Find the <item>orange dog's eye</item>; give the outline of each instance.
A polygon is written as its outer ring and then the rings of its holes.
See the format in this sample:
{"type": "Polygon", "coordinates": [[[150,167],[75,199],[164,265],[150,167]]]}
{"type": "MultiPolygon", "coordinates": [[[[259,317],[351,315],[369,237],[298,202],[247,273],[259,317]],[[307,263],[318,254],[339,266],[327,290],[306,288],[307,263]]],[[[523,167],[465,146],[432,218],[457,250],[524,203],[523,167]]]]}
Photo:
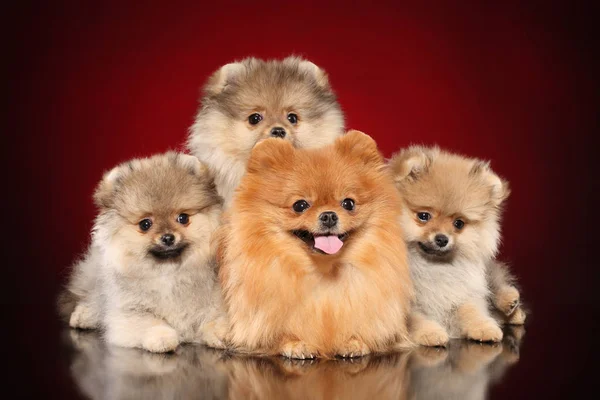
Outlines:
{"type": "Polygon", "coordinates": [[[295,212],[300,213],[304,212],[304,211],[310,207],[310,206],[307,201],[303,200],[299,200],[295,202],[292,207],[295,212]]]}
{"type": "Polygon", "coordinates": [[[350,211],[354,210],[355,206],[355,202],[354,200],[350,198],[347,198],[343,200],[341,204],[342,208],[346,209],[346,210],[350,211]]]}
{"type": "Polygon", "coordinates": [[[460,230],[464,227],[465,223],[464,221],[460,219],[456,219],[453,223],[454,227],[459,230],[460,230]]]}

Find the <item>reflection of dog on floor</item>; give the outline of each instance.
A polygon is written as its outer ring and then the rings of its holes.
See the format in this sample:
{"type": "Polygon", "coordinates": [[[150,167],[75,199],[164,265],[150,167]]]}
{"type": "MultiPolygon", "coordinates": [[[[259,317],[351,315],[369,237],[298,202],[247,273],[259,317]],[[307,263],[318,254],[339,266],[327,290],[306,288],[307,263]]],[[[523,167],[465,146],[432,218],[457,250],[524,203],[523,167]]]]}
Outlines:
{"type": "Polygon", "coordinates": [[[73,378],[84,395],[93,399],[186,399],[190,398],[217,399],[227,398],[228,377],[220,358],[223,353],[202,346],[188,345],[179,347],[175,353],[163,354],[156,354],[137,349],[124,348],[106,345],[97,333],[72,330],[70,332],[75,354],[71,364],[71,371],[73,378]]]}
{"type": "Polygon", "coordinates": [[[337,359],[328,361],[306,360],[294,360],[279,358],[236,358],[227,361],[230,373],[230,399],[235,400],[258,399],[374,399],[405,399],[407,384],[406,366],[408,358],[408,354],[393,354],[386,356],[369,356],[353,359],[337,359]]]}
{"type": "Polygon", "coordinates": [[[316,360],[294,360],[277,357],[269,358],[247,358],[227,355],[222,352],[192,345],[180,346],[175,353],[155,354],[136,349],[113,347],[104,343],[96,332],[68,331],[66,335],[74,354],[71,364],[71,373],[82,394],[91,399],[183,399],[191,398],[244,400],[249,399],[394,399],[484,399],[489,387],[500,380],[508,369],[519,360],[519,349],[524,333],[523,326],[512,326],[507,328],[502,344],[483,344],[467,341],[451,341],[448,348],[419,347],[410,353],[399,353],[382,356],[368,356],[352,359],[316,360]]]}
{"type": "Polygon", "coordinates": [[[409,399],[453,399],[468,400],[485,399],[490,385],[500,380],[508,368],[516,363],[519,358],[519,347],[525,331],[523,326],[510,326],[506,329],[503,343],[485,344],[462,340],[455,340],[450,342],[447,348],[431,347],[421,347],[412,352],[409,364],[411,377],[409,391],[409,399]]]}

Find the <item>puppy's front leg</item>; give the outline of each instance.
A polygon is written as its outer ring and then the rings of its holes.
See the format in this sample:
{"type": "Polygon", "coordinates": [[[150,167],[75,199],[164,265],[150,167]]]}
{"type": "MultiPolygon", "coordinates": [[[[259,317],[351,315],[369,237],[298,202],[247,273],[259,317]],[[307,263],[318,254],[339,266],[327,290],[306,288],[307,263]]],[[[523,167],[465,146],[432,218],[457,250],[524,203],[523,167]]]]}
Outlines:
{"type": "Polygon", "coordinates": [[[295,359],[302,359],[300,360],[317,358],[319,356],[317,349],[302,341],[290,339],[283,342],[280,348],[280,354],[288,358],[295,359]]]}
{"type": "Polygon", "coordinates": [[[228,321],[225,315],[215,316],[201,326],[197,335],[196,341],[209,347],[213,348],[222,349],[226,349],[227,336],[229,328],[228,321]]]}
{"type": "Polygon", "coordinates": [[[108,342],[115,345],[123,347],[139,347],[155,353],[160,353],[172,351],[176,349],[180,342],[179,337],[176,331],[164,321],[150,314],[138,314],[114,312],[107,316],[106,325],[106,337],[108,342]]]}
{"type": "Polygon", "coordinates": [[[100,325],[100,313],[98,307],[95,306],[95,304],[82,301],[80,301],[75,307],[70,317],[69,324],[72,328],[87,329],[97,329],[100,325]]]}
{"type": "Polygon", "coordinates": [[[360,339],[352,338],[345,343],[340,349],[339,348],[336,354],[344,358],[350,358],[361,357],[366,355],[370,353],[370,350],[366,344],[360,339]]]}
{"type": "Polygon", "coordinates": [[[413,312],[410,318],[410,332],[412,341],[416,344],[423,346],[446,346],[449,340],[449,336],[445,328],[435,321],[427,318],[426,316],[418,312],[413,312]]]}
{"type": "Polygon", "coordinates": [[[503,334],[498,324],[487,312],[487,305],[485,301],[474,301],[463,304],[459,307],[457,311],[458,322],[460,327],[461,335],[469,339],[486,342],[498,342],[502,340],[503,334]]]}

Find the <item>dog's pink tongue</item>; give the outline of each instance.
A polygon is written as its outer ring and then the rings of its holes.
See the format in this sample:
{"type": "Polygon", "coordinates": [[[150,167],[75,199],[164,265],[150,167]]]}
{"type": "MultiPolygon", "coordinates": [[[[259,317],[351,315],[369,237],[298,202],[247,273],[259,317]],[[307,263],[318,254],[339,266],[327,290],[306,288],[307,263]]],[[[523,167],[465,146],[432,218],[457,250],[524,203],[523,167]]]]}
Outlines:
{"type": "Polygon", "coordinates": [[[337,236],[333,235],[331,236],[314,236],[315,243],[314,247],[323,251],[328,254],[335,254],[343,247],[343,243],[337,236]]]}

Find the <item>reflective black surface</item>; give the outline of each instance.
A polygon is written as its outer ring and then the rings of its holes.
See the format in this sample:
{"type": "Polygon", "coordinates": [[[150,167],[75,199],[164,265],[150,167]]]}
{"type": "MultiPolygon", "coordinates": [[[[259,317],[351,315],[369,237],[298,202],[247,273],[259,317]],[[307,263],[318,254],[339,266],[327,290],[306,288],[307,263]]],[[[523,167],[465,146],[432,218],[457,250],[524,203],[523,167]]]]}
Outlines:
{"type": "Polygon", "coordinates": [[[282,358],[254,358],[242,357],[196,345],[182,346],[173,354],[154,354],[141,350],[120,348],[106,345],[97,332],[64,329],[62,333],[62,346],[67,356],[63,372],[69,375],[75,388],[74,397],[97,399],[184,399],[191,398],[214,399],[305,399],[309,398],[370,399],[483,399],[519,360],[520,347],[526,330],[522,327],[511,327],[506,330],[506,337],[502,344],[482,344],[466,341],[453,341],[447,349],[435,348],[420,348],[411,352],[346,360],[318,361],[293,361],[282,358]]]}

